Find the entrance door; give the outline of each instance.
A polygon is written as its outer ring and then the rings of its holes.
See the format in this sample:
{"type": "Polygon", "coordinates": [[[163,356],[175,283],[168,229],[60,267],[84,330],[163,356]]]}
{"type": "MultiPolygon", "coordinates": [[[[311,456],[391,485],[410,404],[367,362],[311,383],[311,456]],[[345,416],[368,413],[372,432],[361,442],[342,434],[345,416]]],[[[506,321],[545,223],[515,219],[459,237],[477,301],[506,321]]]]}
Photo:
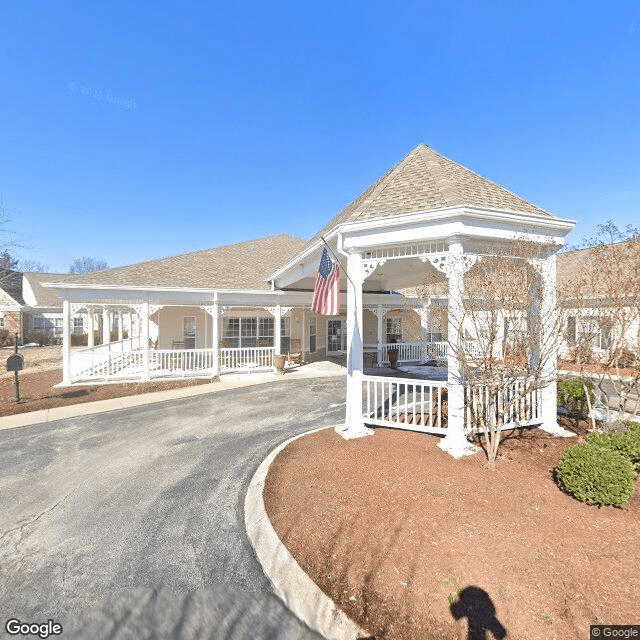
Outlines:
{"type": "Polygon", "coordinates": [[[338,319],[327,321],[327,352],[335,352],[346,351],[346,342],[347,338],[346,327],[346,321],[338,319]]]}
{"type": "Polygon", "coordinates": [[[183,338],[184,344],[186,349],[195,349],[196,335],[196,320],[195,316],[184,316],[183,319],[183,338]]]}

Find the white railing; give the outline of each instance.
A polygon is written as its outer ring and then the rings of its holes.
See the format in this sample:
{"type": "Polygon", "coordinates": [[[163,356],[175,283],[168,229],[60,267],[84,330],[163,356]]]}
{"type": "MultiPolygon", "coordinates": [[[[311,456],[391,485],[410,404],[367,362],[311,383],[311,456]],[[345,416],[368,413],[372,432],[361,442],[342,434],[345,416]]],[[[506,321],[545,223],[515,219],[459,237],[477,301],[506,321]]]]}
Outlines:
{"type": "Polygon", "coordinates": [[[393,349],[398,349],[398,362],[401,363],[416,361],[424,361],[434,359],[441,360],[446,359],[447,353],[447,342],[403,342],[401,343],[383,343],[381,346],[383,364],[389,362],[388,350],[393,349]]]}
{"type": "MultiPolygon", "coordinates": [[[[474,359],[479,360],[485,357],[486,351],[477,341],[471,340],[465,340],[465,351],[468,356],[474,359]]],[[[497,360],[502,360],[502,346],[501,342],[497,342],[492,345],[492,359],[497,360]]]]}
{"type": "Polygon", "coordinates": [[[160,377],[176,375],[186,376],[187,375],[204,375],[212,373],[214,368],[214,355],[212,349],[168,349],[164,350],[153,350],[149,352],[149,373],[150,377],[160,377]]]}
{"type": "Polygon", "coordinates": [[[70,356],[70,378],[72,382],[76,381],[96,379],[138,379],[143,369],[143,353],[139,351],[130,351],[110,352],[104,349],[72,352],[70,356]]]}
{"type": "Polygon", "coordinates": [[[273,367],[273,358],[275,351],[275,347],[253,347],[249,348],[224,348],[219,350],[220,358],[220,372],[243,371],[259,369],[267,369],[273,367]]]}
{"type": "Polygon", "coordinates": [[[406,429],[444,435],[446,431],[446,392],[446,383],[437,381],[369,376],[363,376],[363,420],[365,424],[406,429]]]}
{"type": "Polygon", "coordinates": [[[465,430],[471,432],[479,432],[483,430],[476,420],[474,425],[473,415],[478,416],[484,412],[484,420],[500,418],[504,429],[511,429],[520,426],[529,426],[542,423],[542,408],[541,391],[523,378],[510,381],[492,395],[488,387],[483,385],[465,386],[464,390],[465,408],[465,430]],[[494,416],[490,415],[493,410],[494,416]]]}

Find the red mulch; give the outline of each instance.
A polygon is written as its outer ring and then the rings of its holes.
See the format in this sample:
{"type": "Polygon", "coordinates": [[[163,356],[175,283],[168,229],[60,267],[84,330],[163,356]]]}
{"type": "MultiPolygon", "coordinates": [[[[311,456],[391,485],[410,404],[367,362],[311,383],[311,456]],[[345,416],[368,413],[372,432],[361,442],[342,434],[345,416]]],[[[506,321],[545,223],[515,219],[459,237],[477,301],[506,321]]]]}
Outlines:
{"type": "Polygon", "coordinates": [[[192,379],[164,381],[155,380],[143,383],[126,383],[95,385],[86,385],[61,388],[52,388],[62,380],[62,369],[54,369],[32,373],[23,373],[19,374],[20,388],[20,395],[23,401],[19,403],[15,403],[15,388],[13,375],[0,378],[0,416],[9,415],[93,401],[147,393],[209,383],[209,379],[192,379]]]}
{"type": "Polygon", "coordinates": [[[554,472],[564,448],[584,438],[554,438],[536,429],[520,432],[502,442],[495,472],[488,469],[483,453],[456,461],[437,447],[438,438],[407,431],[377,429],[374,436],[347,442],[330,429],[300,438],[282,451],[270,469],[264,492],[266,509],[277,533],[304,570],[335,603],[376,638],[431,640],[504,637],[536,640],[589,638],[589,624],[602,623],[639,623],[640,571],[640,490],[634,493],[627,509],[588,506],[563,493],[554,482],[554,472]],[[469,620],[484,630],[493,628],[494,634],[471,631],[469,620]]]}

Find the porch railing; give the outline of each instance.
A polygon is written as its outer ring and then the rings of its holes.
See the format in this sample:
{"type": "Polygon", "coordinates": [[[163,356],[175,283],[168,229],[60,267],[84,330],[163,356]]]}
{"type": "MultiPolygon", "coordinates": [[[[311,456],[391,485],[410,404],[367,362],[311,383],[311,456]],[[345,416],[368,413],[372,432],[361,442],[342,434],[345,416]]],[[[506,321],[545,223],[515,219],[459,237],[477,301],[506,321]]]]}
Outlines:
{"type": "Polygon", "coordinates": [[[446,359],[447,353],[447,342],[403,342],[401,343],[384,343],[381,345],[382,357],[382,363],[389,363],[389,358],[388,353],[389,349],[398,349],[398,362],[401,363],[430,360],[433,359],[442,360],[446,359]]]}
{"type": "MultiPolygon", "coordinates": [[[[96,379],[109,380],[139,380],[145,374],[144,353],[140,350],[123,349],[122,343],[112,343],[108,345],[99,345],[91,349],[74,350],[70,354],[70,378],[72,382],[96,379]]],[[[212,349],[166,349],[161,350],[150,350],[148,356],[148,373],[150,378],[195,375],[212,375],[214,370],[214,354],[212,349]]],[[[275,351],[274,347],[259,347],[255,348],[227,348],[219,350],[219,372],[265,370],[273,367],[273,356],[275,351]]]]}
{"type": "Polygon", "coordinates": [[[470,432],[481,432],[483,428],[474,424],[473,415],[478,415],[484,412],[484,419],[500,418],[503,423],[503,429],[510,429],[519,426],[528,426],[543,423],[541,390],[522,378],[508,382],[492,396],[488,387],[483,385],[465,386],[464,390],[465,406],[465,431],[470,432]]]}
{"type": "Polygon", "coordinates": [[[273,358],[275,351],[275,347],[252,347],[248,348],[224,348],[219,350],[220,358],[220,372],[240,371],[256,369],[267,369],[273,367],[273,358]]]}
{"type": "Polygon", "coordinates": [[[371,376],[362,377],[363,391],[363,420],[365,424],[387,427],[399,428],[444,435],[446,431],[446,400],[443,391],[447,387],[445,382],[371,376]]]}

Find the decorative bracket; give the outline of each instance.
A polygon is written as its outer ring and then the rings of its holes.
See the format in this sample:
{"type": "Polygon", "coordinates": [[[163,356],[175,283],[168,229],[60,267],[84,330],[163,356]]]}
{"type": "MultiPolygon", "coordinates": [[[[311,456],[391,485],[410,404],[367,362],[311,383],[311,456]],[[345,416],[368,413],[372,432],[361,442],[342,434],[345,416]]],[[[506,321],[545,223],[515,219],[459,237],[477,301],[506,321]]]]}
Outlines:
{"type": "Polygon", "coordinates": [[[388,309],[383,307],[379,307],[375,306],[377,307],[368,307],[368,310],[375,314],[378,318],[382,317],[383,319],[390,309],[388,309]]]}
{"type": "MultiPolygon", "coordinates": [[[[419,257],[422,262],[429,262],[439,271],[449,278],[451,276],[457,255],[455,256],[450,252],[434,256],[419,257]]],[[[462,272],[465,273],[475,264],[479,257],[477,254],[463,254],[460,256],[462,264],[462,272]]]]}
{"type": "Polygon", "coordinates": [[[71,314],[75,314],[79,311],[83,309],[85,309],[87,313],[89,313],[89,309],[85,303],[71,303],[70,306],[70,312],[71,314]]]}
{"type": "Polygon", "coordinates": [[[377,267],[385,264],[386,260],[378,260],[372,259],[374,260],[363,260],[362,263],[363,275],[364,273],[363,281],[367,278],[375,271],[377,267]]]}
{"type": "MultiPolygon", "coordinates": [[[[294,307],[289,307],[281,306],[280,311],[280,317],[284,317],[288,315],[294,307]]],[[[277,307],[264,307],[265,310],[273,316],[275,317],[277,312],[277,307]]]]}

